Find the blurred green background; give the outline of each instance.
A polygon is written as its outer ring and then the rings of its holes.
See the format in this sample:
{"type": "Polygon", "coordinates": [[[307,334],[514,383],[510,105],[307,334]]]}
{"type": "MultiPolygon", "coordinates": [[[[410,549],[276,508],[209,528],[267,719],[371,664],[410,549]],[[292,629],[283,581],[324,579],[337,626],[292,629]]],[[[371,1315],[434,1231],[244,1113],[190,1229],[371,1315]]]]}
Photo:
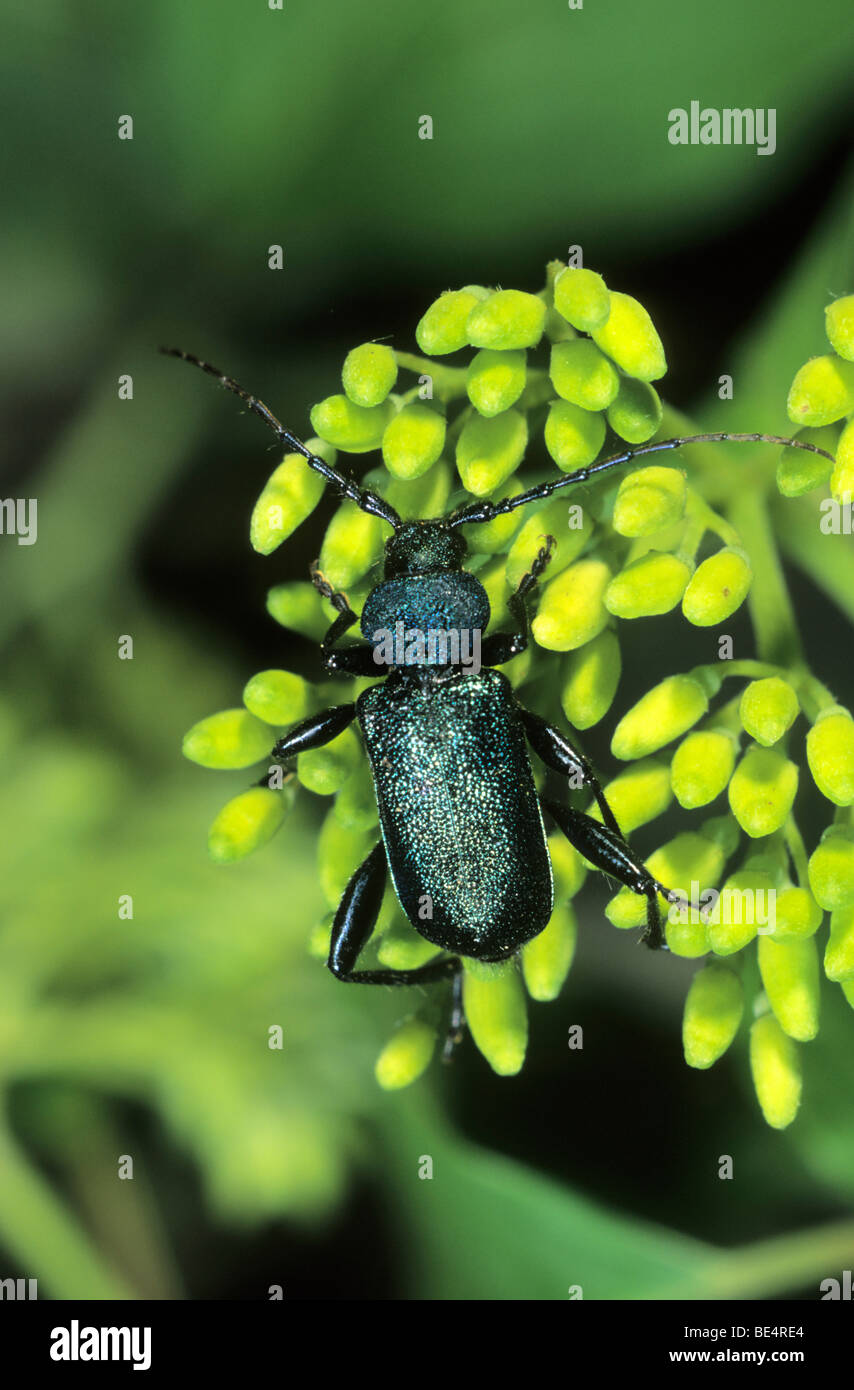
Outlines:
{"type": "MultiPolygon", "coordinates": [[[[854,289],[850,143],[854,21],[849,0],[612,3],[486,0],[314,5],[152,0],[141,6],[6,3],[2,6],[3,214],[0,236],[3,496],[38,498],[38,544],[0,537],[3,780],[0,789],[0,1276],[38,1277],[41,1297],[263,1298],[277,1284],[288,1298],[563,1298],[574,1284],[589,1298],[808,1296],[854,1258],[854,1048],[839,990],[806,1057],[806,1103],[789,1132],[767,1130],[750,1091],[743,1045],[707,1074],[690,1073],[681,1056],[679,1018],[692,963],[647,956],[603,920],[604,884],[588,884],[579,957],[559,1002],[532,1008],[529,1059],[520,1078],[501,1081],[471,1049],[402,1096],[380,1094],[371,1075],[377,1048],[409,1006],[391,991],[346,990],[305,953],[306,936],[324,908],[312,866],[322,803],[306,794],[273,846],[245,863],[217,869],[205,857],[206,825],[246,775],[206,773],[180,761],[180,734],[201,715],[235,703],[249,674],[279,664],[318,677],[316,654],[265,616],[265,589],[307,571],[333,502],[269,561],[248,549],[248,512],[275,459],[261,425],[155,348],[173,342],[220,363],[305,434],[309,404],[336,389],[342,357],[354,343],[379,336],[407,349],[422,311],[441,289],[473,281],[537,290],[546,261],[581,243],[587,263],[650,308],[668,349],[667,400],[709,423],[703,401],[726,370],[737,380],[724,428],[785,429],[785,393],[796,366],[823,346],[822,309],[829,295],[854,289]],[[695,99],[704,105],[777,108],[777,152],[668,145],[666,113],[695,99]],[[735,1181],[718,1181],[720,1154],[734,1156],[735,1181]],[[584,1026],[584,1052],[566,1049],[571,1024],[584,1026]],[[134,636],[134,661],[117,660],[119,635],[134,636]],[[269,245],[284,246],[284,270],[267,269],[269,245]],[[117,1180],[120,1155],[134,1157],[134,1181],[117,1180]],[[121,373],[133,375],[133,401],[116,398],[121,373]],[[118,919],[119,895],[133,894],[133,921],[118,919]],[[267,1027],[279,1023],[286,1046],[268,1050],[267,1027]],[[120,116],[133,116],[134,140],[116,138],[120,116]],[[433,116],[434,140],[418,140],[420,115],[433,116]],[[423,1154],[434,1158],[433,1181],[417,1178],[423,1154]]],[[[791,576],[813,666],[851,703],[850,631],[825,597],[795,573],[791,576]]],[[[615,719],[684,636],[678,618],[633,633],[615,719]]],[[[611,721],[589,747],[607,775],[611,721]]]]}

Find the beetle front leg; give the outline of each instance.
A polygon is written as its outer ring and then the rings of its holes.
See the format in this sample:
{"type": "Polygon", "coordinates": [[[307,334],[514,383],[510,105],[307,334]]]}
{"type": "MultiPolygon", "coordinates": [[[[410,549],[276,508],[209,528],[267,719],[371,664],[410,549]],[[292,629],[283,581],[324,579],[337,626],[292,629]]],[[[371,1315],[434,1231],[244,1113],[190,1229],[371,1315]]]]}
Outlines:
{"type": "Polygon", "coordinates": [[[316,561],[310,567],[311,581],[318,592],[331,603],[337,611],[337,615],[321,642],[321,651],[325,668],[330,674],[344,674],[352,676],[380,676],[384,673],[374,659],[373,648],[363,643],[354,644],[334,651],[334,646],[357,620],[357,614],[351,609],[345,594],[335,590],[322,574],[316,561]]]}
{"type": "Polygon", "coordinates": [[[355,970],[358,957],[373,932],[382,902],[387,874],[387,860],[384,843],[380,841],[352,876],[335,915],[327,964],[331,972],[341,981],[396,986],[424,984],[448,978],[461,970],[460,960],[456,957],[446,958],[412,970],[355,970]]]}
{"type": "Polygon", "coordinates": [[[520,707],[527,738],[534,750],[546,765],[569,779],[573,786],[585,786],[590,788],[599,807],[604,821],[617,836],[624,837],[591,765],[585,756],[570,743],[560,731],[532,712],[520,707]]]}
{"type": "Polygon", "coordinates": [[[525,600],[550,562],[552,549],[556,543],[553,536],[545,536],[545,544],[538,552],[529,571],[522,577],[516,590],[508,599],[508,606],[517,623],[517,631],[513,633],[498,632],[485,638],[482,646],[482,664],[492,667],[501,665],[526,650],[530,639],[530,630],[525,600]]]}
{"type": "Polygon", "coordinates": [[[588,862],[647,900],[647,927],[640,940],[654,950],[663,947],[664,942],[657,898],[659,893],[671,903],[683,903],[683,895],[668,888],[653,877],[620,833],[582,813],[556,802],[543,800],[542,805],[554,819],[569,841],[588,862]]]}

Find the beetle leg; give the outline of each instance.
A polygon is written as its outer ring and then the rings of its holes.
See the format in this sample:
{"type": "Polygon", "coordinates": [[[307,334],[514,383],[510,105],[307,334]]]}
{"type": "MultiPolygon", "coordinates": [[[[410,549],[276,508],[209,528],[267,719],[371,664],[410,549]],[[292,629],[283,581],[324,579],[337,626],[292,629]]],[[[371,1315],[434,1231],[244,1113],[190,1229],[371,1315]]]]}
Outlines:
{"type": "Polygon", "coordinates": [[[540,548],[528,572],[523,575],[516,590],[508,599],[508,606],[517,624],[517,630],[514,634],[500,632],[487,636],[482,645],[482,664],[491,667],[503,664],[521,653],[527,648],[530,638],[529,624],[525,600],[550,562],[552,550],[556,543],[554,537],[546,535],[545,545],[540,548]]]}
{"type": "Polygon", "coordinates": [[[275,744],[271,756],[278,761],[284,761],[301,753],[327,744],[346,728],[355,717],[356,707],[354,703],[331,707],[299,723],[275,744]]]}
{"type": "Polygon", "coordinates": [[[459,970],[454,974],[452,985],[451,1010],[443,1049],[442,1058],[443,1063],[450,1063],[455,1050],[464,1037],[466,1025],[462,992],[463,971],[459,970]]]}
{"type": "Polygon", "coordinates": [[[659,893],[671,903],[682,903],[683,895],[666,887],[653,877],[622,835],[581,812],[555,802],[543,800],[542,805],[549,813],[570,842],[588,862],[647,900],[647,927],[640,940],[654,950],[664,946],[663,936],[657,898],[659,893]]]}
{"type": "Polygon", "coordinates": [[[327,963],[329,969],[338,979],[348,982],[387,985],[417,985],[448,978],[460,970],[460,962],[456,957],[446,958],[412,970],[355,970],[357,959],[373,932],[384,893],[387,871],[387,858],[384,844],[381,840],[369,854],[350,879],[334,918],[329,956],[327,963]]]}
{"type": "Polygon", "coordinates": [[[330,674],[345,674],[353,676],[380,676],[384,674],[374,660],[373,649],[369,644],[358,643],[333,651],[334,645],[357,620],[357,614],[351,609],[345,594],[335,590],[322,574],[316,561],[310,567],[311,582],[320,594],[331,602],[337,611],[337,615],[321,642],[321,651],[325,668],[330,674]]]}
{"type": "Polygon", "coordinates": [[[602,788],[587,758],[569,742],[561,732],[532,712],[519,707],[528,740],[534,750],[546,765],[569,779],[572,785],[589,787],[597,802],[605,822],[615,834],[623,838],[622,832],[606,799],[602,788]]]}

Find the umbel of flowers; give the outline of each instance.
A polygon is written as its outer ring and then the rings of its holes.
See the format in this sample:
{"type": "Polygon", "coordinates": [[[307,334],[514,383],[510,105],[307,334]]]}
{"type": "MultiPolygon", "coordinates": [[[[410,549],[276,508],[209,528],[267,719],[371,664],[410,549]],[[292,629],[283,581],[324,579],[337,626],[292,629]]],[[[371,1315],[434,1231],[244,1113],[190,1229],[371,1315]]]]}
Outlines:
{"type": "MultiPolygon", "coordinates": [[[[673,910],[661,899],[669,951],[699,962],[685,1005],[683,1039],[687,1064],[707,1069],[729,1048],[747,1013],[754,1088],[767,1123],[782,1129],[794,1119],[802,1095],[799,1049],[818,1032],[822,979],[854,998],[854,720],[799,658],[786,667],[761,659],[719,661],[666,675],[614,721],[611,753],[622,768],[604,790],[627,835],[659,817],[676,801],[685,813],[684,828],[646,860],[656,878],[675,886],[703,885],[703,903],[673,910]],[[816,845],[806,847],[796,821],[799,782],[811,775],[833,817],[816,845]],[[773,916],[743,909],[747,900],[774,902],[773,916]],[[752,950],[758,954],[759,990],[748,963],[752,950]]],[[[418,354],[371,341],[353,348],[342,365],[341,389],[312,408],[310,448],[332,463],[340,455],[375,455],[362,481],[391,502],[403,519],[434,517],[472,498],[508,498],[533,482],[593,463],[610,433],[631,446],[684,429],[653,385],[667,372],[664,349],[646,308],[587,269],[553,262],[538,294],[472,285],[445,292],[429,306],[414,331],[418,354]]],[[[487,590],[495,627],[511,622],[507,602],[547,532],[561,537],[535,601],[532,646],[506,668],[508,678],[538,712],[583,731],[603,721],[619,696],[620,625],[680,609],[686,622],[709,629],[727,620],[752,590],[751,537],[707,499],[705,481],[720,476],[720,448],[705,469],[699,445],[690,466],[641,466],[529,508],[468,529],[469,565],[487,590]]],[[[325,958],[333,914],[349,877],[379,837],[377,811],[368,765],[356,733],[350,727],[326,747],[300,754],[294,775],[253,786],[228,800],[209,830],[209,852],[218,863],[230,863],[264,846],[279,829],[301,788],[330,804],[318,842],[318,877],[329,911],[310,937],[309,950],[325,958]]],[[[464,961],[464,1004],[472,1039],[497,1073],[514,1075],[523,1065],[527,1040],[527,999],[555,1000],[571,967],[578,928],[573,904],[589,868],[563,836],[549,838],[556,888],[553,918],[516,960],[495,967],[464,961]]],[[[788,411],[806,438],[836,453],[836,467],[813,454],[784,449],[776,479],[785,496],[827,484],[838,498],[854,489],[854,296],[826,310],[832,354],[809,361],[792,383],[788,411]]],[[[183,752],[202,767],[262,772],[276,738],[323,705],[353,700],[369,681],[311,684],[290,671],[270,668],[247,681],[241,706],[205,717],[186,734],[183,752]]],[[[377,580],[387,528],[347,500],[336,507],[321,545],[319,568],[358,613],[377,580]]],[[[251,517],[251,544],[265,556],[280,546],[320,503],[325,483],[296,453],[286,455],[267,481],[251,517]]],[[[387,1089],[409,1084],[427,1068],[441,1035],[445,1002],[433,988],[392,1036],[377,1061],[376,1078],[387,1089]]],[[[389,887],[366,956],[387,969],[414,969],[439,953],[407,923],[389,887]]],[[[267,610],[282,627],[319,641],[335,613],[308,580],[271,587],[267,610]]],[[[645,901],[623,888],[608,903],[605,916],[619,930],[642,926],[645,901]]],[[[740,486],[761,489],[767,481],[757,469],[740,486]]]]}

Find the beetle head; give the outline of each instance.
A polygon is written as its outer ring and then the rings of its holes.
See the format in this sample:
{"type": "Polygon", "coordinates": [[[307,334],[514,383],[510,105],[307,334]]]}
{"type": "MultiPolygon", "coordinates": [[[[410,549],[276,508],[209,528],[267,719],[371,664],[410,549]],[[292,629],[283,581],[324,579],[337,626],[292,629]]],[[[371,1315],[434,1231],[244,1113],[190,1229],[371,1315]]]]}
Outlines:
{"type": "Polygon", "coordinates": [[[406,522],[398,528],[386,544],[384,574],[386,579],[459,570],[467,551],[466,542],[459,531],[450,529],[443,520],[406,522]]]}

